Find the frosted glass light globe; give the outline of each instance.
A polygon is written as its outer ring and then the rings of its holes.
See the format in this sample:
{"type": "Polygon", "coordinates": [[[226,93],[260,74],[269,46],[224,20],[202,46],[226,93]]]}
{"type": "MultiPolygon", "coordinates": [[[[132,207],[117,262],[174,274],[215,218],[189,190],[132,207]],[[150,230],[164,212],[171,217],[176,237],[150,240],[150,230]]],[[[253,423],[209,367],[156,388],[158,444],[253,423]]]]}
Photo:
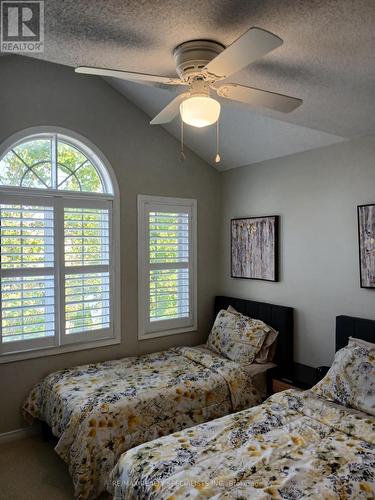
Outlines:
{"type": "Polygon", "coordinates": [[[221,108],[220,103],[214,99],[206,96],[192,96],[183,101],[180,105],[180,112],[183,122],[189,125],[200,128],[208,126],[216,123],[219,117],[221,108]]]}

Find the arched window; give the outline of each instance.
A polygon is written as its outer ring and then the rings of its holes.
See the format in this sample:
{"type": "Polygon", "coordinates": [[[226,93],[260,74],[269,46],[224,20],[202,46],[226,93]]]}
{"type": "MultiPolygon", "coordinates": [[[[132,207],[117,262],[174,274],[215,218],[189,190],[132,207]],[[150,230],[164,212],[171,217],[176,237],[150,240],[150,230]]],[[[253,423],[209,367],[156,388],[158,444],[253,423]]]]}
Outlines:
{"type": "Polygon", "coordinates": [[[40,348],[46,354],[87,347],[111,344],[119,341],[119,323],[118,222],[118,189],[111,167],[100,152],[85,139],[67,131],[47,129],[10,138],[0,151],[0,306],[0,347],[1,361],[22,357],[41,355],[40,348]]]}

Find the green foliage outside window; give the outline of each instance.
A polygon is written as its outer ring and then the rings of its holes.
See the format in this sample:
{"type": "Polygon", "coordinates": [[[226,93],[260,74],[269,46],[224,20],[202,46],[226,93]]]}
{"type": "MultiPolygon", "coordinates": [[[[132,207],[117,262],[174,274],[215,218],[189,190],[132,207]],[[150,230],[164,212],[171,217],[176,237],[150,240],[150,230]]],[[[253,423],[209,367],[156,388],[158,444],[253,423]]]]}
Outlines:
{"type": "Polygon", "coordinates": [[[189,282],[188,269],[182,268],[173,268],[173,263],[182,263],[188,261],[188,218],[187,214],[151,212],[149,222],[150,240],[149,250],[150,264],[171,263],[170,269],[151,269],[150,274],[150,317],[151,321],[170,319],[188,315],[188,286],[189,282]]]}
{"type": "MultiPolygon", "coordinates": [[[[43,276],[43,268],[53,268],[55,263],[53,207],[0,204],[0,264],[2,269],[41,268],[41,276],[31,277],[3,278],[1,285],[2,318],[3,341],[31,339],[53,334],[54,322],[54,275],[43,276]]],[[[102,193],[104,188],[100,175],[88,158],[74,146],[53,137],[29,139],[13,148],[0,160],[0,185],[6,186],[102,193]]],[[[82,209],[66,209],[64,214],[66,265],[108,264],[109,254],[108,210],[82,209]]],[[[66,283],[66,303],[65,310],[67,331],[74,333],[83,330],[109,327],[109,273],[94,273],[89,275],[74,275],[74,279],[68,279],[66,283]]]]}
{"type": "Polygon", "coordinates": [[[59,140],[57,144],[57,179],[56,186],[53,186],[53,164],[55,141],[49,138],[44,139],[33,139],[12,148],[3,158],[0,162],[0,185],[45,189],[53,187],[62,190],[78,191],[100,193],[104,191],[101,179],[96,169],[85,155],[72,145],[59,140]]]}

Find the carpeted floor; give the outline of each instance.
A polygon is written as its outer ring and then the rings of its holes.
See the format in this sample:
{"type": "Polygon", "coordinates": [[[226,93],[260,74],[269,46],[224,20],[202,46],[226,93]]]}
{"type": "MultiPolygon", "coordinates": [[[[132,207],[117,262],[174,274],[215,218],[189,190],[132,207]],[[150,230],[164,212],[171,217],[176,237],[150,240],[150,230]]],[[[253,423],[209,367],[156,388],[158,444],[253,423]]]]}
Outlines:
{"type": "MultiPolygon", "coordinates": [[[[51,443],[43,442],[41,436],[36,436],[0,445],[0,500],[74,500],[72,485],[67,466],[54,451],[51,443]]],[[[108,500],[110,495],[102,495],[99,500],[108,500]]]]}

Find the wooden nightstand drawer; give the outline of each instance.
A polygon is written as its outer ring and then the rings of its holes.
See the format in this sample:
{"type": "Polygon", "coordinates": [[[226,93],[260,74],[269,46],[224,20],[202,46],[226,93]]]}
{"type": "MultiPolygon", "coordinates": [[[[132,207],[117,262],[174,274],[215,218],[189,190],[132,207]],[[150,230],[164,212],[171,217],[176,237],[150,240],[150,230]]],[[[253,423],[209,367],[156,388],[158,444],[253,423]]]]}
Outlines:
{"type": "Polygon", "coordinates": [[[317,370],[312,367],[298,363],[293,363],[287,372],[283,373],[276,367],[267,371],[267,386],[269,395],[289,389],[306,390],[311,388],[317,381],[317,370]]]}
{"type": "Polygon", "coordinates": [[[283,391],[289,389],[296,389],[296,387],[290,383],[281,380],[275,379],[273,379],[272,382],[272,392],[275,393],[283,391]]]}

